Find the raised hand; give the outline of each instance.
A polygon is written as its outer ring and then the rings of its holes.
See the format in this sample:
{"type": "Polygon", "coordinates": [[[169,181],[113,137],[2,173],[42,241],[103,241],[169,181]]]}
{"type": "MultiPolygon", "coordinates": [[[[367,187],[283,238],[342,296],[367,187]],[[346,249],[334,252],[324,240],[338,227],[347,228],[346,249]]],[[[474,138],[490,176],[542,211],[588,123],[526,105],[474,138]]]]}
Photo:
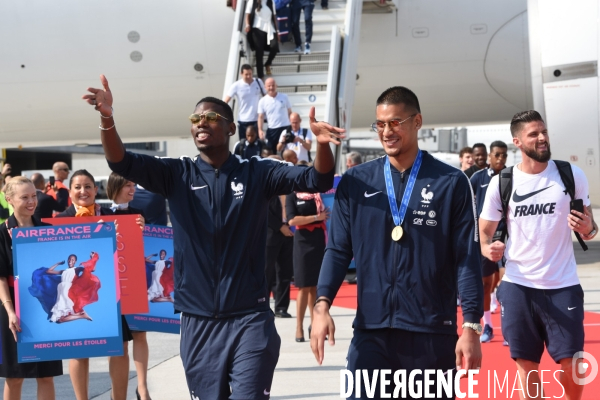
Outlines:
{"type": "Polygon", "coordinates": [[[88,87],[87,90],[91,94],[87,94],[82,97],[87,103],[94,106],[103,116],[108,117],[112,115],[112,111],[113,97],[106,78],[104,75],[100,75],[100,78],[103,88],[104,89],[100,89],[88,87]]]}
{"type": "Polygon", "coordinates": [[[320,122],[315,119],[315,107],[311,107],[309,114],[310,124],[310,128],[313,134],[316,138],[318,143],[322,144],[331,143],[338,145],[340,144],[340,139],[346,138],[343,134],[346,130],[341,128],[332,126],[332,125],[326,122],[320,122]]]}
{"type": "Polygon", "coordinates": [[[58,264],[57,262],[57,265],[64,265],[65,263],[64,259],[62,262],[61,260],[58,264]]]}

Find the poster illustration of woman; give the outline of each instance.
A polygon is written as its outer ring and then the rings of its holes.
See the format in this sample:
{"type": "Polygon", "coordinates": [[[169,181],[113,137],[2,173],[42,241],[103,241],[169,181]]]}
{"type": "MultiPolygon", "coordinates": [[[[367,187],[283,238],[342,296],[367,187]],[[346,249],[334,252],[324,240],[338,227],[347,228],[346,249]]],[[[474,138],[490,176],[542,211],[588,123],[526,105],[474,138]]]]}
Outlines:
{"type": "Polygon", "coordinates": [[[160,253],[159,260],[153,262],[152,258],[157,256],[157,253],[146,257],[146,262],[149,267],[154,262],[154,267],[152,271],[150,285],[148,289],[148,300],[152,302],[174,302],[170,294],[174,290],[173,271],[173,259],[172,257],[166,260],[166,250],[161,250],[160,253]]]}
{"type": "Polygon", "coordinates": [[[95,252],[91,252],[90,259],[81,263],[79,267],[75,267],[77,259],[77,255],[71,254],[68,258],[68,269],[56,271],[56,267],[65,263],[64,261],[55,264],[49,268],[39,268],[32,273],[32,285],[28,288],[31,295],[38,299],[51,322],[61,323],[81,319],[93,320],[82,308],[87,305],[98,301],[98,291],[101,286],[100,280],[92,273],[100,256],[95,252]]]}

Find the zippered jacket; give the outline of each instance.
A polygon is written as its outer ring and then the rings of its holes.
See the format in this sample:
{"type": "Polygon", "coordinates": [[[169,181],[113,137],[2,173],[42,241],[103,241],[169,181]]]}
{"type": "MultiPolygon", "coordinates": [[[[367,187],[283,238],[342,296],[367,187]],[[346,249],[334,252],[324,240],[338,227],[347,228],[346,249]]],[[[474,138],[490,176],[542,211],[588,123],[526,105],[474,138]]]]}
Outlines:
{"type": "MultiPolygon", "coordinates": [[[[390,236],[395,226],[390,209],[384,176],[384,157],[353,167],[344,174],[337,188],[332,212],[329,238],[317,288],[317,298],[324,295],[333,301],[344,278],[350,261],[354,256],[357,274],[358,305],[354,327],[361,329],[395,328],[418,332],[452,334],[457,333],[457,286],[461,296],[464,322],[478,322],[483,314],[483,292],[479,244],[473,197],[469,180],[460,170],[446,164],[423,152],[423,158],[402,226],[404,231],[402,238],[396,242],[390,236]]],[[[402,173],[390,166],[398,209],[410,174],[410,169],[402,173]]]]}
{"type": "Polygon", "coordinates": [[[219,318],[241,315],[270,309],[264,272],[268,206],[271,197],[296,191],[309,192],[325,192],[333,186],[333,171],[321,175],[313,168],[294,167],[290,164],[271,159],[261,159],[257,157],[247,160],[231,155],[220,169],[215,169],[199,157],[159,158],[127,152],[124,159],[117,163],[109,163],[110,168],[117,173],[153,192],[159,193],[168,199],[174,234],[175,289],[174,304],[176,310],[200,316],[219,318]]]}

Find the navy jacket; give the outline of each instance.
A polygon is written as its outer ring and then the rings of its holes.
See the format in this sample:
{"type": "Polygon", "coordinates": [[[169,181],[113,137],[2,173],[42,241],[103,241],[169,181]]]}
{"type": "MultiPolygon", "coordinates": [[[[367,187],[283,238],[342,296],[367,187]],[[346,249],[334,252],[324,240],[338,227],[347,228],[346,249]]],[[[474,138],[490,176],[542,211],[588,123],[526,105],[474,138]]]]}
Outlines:
{"type": "Polygon", "coordinates": [[[200,316],[219,318],[246,314],[269,309],[265,276],[264,272],[268,205],[272,196],[298,191],[323,192],[333,187],[333,172],[321,175],[313,168],[293,167],[289,164],[270,159],[253,158],[245,161],[233,155],[219,169],[215,169],[198,156],[193,158],[183,157],[179,159],[159,158],[127,152],[123,160],[118,163],[108,163],[112,170],[149,190],[163,195],[169,202],[174,235],[175,287],[174,305],[176,310],[200,316]]]}
{"type": "MultiPolygon", "coordinates": [[[[385,157],[352,168],[344,174],[337,188],[332,214],[328,242],[317,288],[317,297],[325,296],[333,300],[344,278],[351,259],[355,258],[358,287],[358,307],[354,327],[361,329],[395,328],[418,332],[456,334],[456,294],[457,285],[461,295],[465,322],[478,322],[483,314],[483,294],[479,245],[472,192],[468,179],[461,171],[438,160],[425,152],[403,223],[404,235],[400,241],[394,242],[390,237],[394,224],[389,205],[384,176],[385,157]]],[[[399,210],[410,170],[402,174],[392,166],[391,171],[399,210]]]]}
{"type": "MultiPolygon", "coordinates": [[[[476,205],[476,214],[478,218],[481,213],[483,208],[484,202],[489,184],[493,176],[497,175],[492,168],[487,167],[474,173],[471,177],[470,180],[475,197],[476,205]]],[[[504,229],[505,225],[505,221],[501,220],[498,225],[494,238],[498,239],[504,229]]]]}
{"type": "Polygon", "coordinates": [[[145,219],[146,224],[162,225],[165,226],[168,224],[168,220],[166,206],[166,199],[159,195],[148,191],[138,185],[133,200],[129,203],[130,207],[138,209],[142,211],[145,219]]]}

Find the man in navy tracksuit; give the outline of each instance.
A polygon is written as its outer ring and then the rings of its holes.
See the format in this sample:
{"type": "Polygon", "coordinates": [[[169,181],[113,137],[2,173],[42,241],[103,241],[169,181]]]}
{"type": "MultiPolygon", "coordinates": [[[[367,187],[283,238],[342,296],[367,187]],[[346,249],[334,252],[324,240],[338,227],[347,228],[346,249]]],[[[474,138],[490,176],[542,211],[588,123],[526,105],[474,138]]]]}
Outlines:
{"type": "MultiPolygon", "coordinates": [[[[495,141],[490,145],[489,160],[489,166],[476,172],[471,176],[470,180],[475,196],[476,203],[477,217],[481,214],[488,187],[492,177],[498,174],[505,168],[507,157],[507,144],[501,141],[495,141]]],[[[483,303],[484,317],[483,332],[480,338],[481,343],[490,342],[494,337],[494,331],[491,314],[492,296],[493,291],[501,278],[498,263],[490,260],[482,256],[481,261],[484,294],[483,303]]],[[[496,240],[500,239],[505,226],[503,222],[498,227],[495,236],[496,240]]]]}
{"type": "MultiPolygon", "coordinates": [[[[326,252],[319,279],[312,326],[311,347],[319,364],[324,358],[324,340],[328,334],[330,345],[334,343],[335,329],[329,308],[337,293],[353,256],[356,262],[358,290],[358,306],[354,325],[354,335],[348,353],[347,371],[368,370],[371,377],[373,370],[404,370],[408,376],[412,370],[436,369],[446,371],[456,368],[477,369],[481,363],[481,349],[478,335],[481,331],[480,319],[482,315],[482,284],[474,205],[469,181],[462,172],[419,150],[417,135],[422,123],[418,100],[413,92],[403,87],[394,87],[385,91],[377,100],[377,120],[374,125],[387,156],[356,166],[344,174],[337,188],[326,252]],[[456,289],[457,285],[463,300],[463,335],[457,340],[456,289]],[[395,201],[401,217],[404,203],[403,196],[409,191],[404,221],[396,223],[391,201],[395,201]]],[[[364,380],[360,380],[361,394],[365,396],[364,380]]],[[[387,385],[388,395],[395,388],[387,385]]],[[[360,398],[353,389],[352,398],[360,398]]],[[[379,383],[375,395],[380,396],[379,383]]]]}
{"type": "Polygon", "coordinates": [[[229,153],[229,137],[234,135],[236,129],[231,108],[221,100],[212,97],[204,98],[197,104],[193,115],[191,133],[200,154],[194,158],[162,159],[126,152],[116,131],[112,113],[112,95],[105,77],[100,76],[104,89],[90,88],[84,99],[101,113],[102,142],[107,160],[112,170],[154,192],[161,194],[169,200],[174,231],[175,289],[174,309],[181,311],[181,355],[192,399],[268,399],[275,367],[279,355],[280,339],[275,329],[273,313],[270,309],[264,271],[268,203],[273,196],[297,191],[324,192],[333,186],[334,159],[328,143],[338,144],[341,130],[314,119],[314,107],[311,111],[311,129],[316,133],[318,145],[314,168],[298,168],[270,159],[243,160],[229,153]]]}

